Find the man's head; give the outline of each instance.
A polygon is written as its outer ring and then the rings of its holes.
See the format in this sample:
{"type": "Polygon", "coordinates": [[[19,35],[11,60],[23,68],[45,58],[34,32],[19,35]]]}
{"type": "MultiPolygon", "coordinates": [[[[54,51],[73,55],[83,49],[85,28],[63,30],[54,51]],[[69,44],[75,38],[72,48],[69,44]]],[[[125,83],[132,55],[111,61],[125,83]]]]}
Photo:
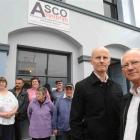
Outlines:
{"type": "Polygon", "coordinates": [[[24,80],[21,78],[17,78],[15,82],[15,89],[20,90],[22,89],[24,84],[24,80]]]}
{"type": "Polygon", "coordinates": [[[67,97],[72,97],[73,96],[74,88],[73,84],[71,83],[67,83],[65,87],[65,93],[67,97]]]}
{"type": "Polygon", "coordinates": [[[57,80],[55,81],[56,87],[56,88],[58,91],[62,91],[63,89],[63,81],[61,80],[57,80]]]}
{"type": "Polygon", "coordinates": [[[136,49],[132,49],[124,53],[124,54],[121,59],[122,71],[125,77],[137,86],[140,86],[140,49],[134,48],[136,49]]]}
{"type": "Polygon", "coordinates": [[[99,48],[95,48],[92,50],[91,59],[91,64],[93,65],[94,71],[98,74],[102,73],[106,73],[108,69],[108,67],[110,64],[110,53],[108,49],[104,47],[97,47],[99,48]]]}

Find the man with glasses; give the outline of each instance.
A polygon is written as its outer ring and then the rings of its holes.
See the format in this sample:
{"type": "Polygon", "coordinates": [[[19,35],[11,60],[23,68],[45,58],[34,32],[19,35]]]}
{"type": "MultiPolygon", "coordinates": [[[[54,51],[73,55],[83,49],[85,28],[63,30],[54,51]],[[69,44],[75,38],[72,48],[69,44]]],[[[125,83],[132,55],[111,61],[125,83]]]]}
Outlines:
{"type": "Polygon", "coordinates": [[[124,96],[123,104],[122,121],[122,127],[121,136],[121,140],[139,140],[140,138],[140,49],[132,49],[126,52],[125,52],[121,59],[122,71],[124,75],[128,80],[132,82],[132,86],[129,93],[128,94],[124,96]]]}
{"type": "Polygon", "coordinates": [[[93,67],[93,71],[90,76],[81,81],[76,84],[75,89],[74,96],[72,102],[70,120],[70,124],[72,132],[72,136],[73,140],[117,140],[119,139],[120,117],[120,100],[122,96],[122,90],[120,86],[109,78],[107,74],[108,67],[110,64],[110,53],[108,49],[104,47],[99,47],[94,49],[93,49],[91,57],[91,63],[93,67]]]}

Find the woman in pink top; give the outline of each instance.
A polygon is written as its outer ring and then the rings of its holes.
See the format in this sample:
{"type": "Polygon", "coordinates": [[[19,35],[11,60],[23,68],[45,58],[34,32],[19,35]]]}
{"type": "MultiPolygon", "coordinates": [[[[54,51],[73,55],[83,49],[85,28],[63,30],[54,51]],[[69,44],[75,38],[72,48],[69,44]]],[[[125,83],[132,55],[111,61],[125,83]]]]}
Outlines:
{"type": "MultiPolygon", "coordinates": [[[[40,86],[40,81],[38,77],[35,77],[31,78],[31,88],[30,88],[27,90],[28,94],[29,101],[30,101],[31,103],[32,99],[36,98],[36,92],[37,90],[40,86]]],[[[46,88],[46,95],[50,100],[50,96],[46,88]]]]}
{"type": "Polygon", "coordinates": [[[31,88],[27,90],[28,94],[29,101],[30,101],[36,97],[36,92],[40,85],[40,81],[39,78],[35,77],[34,77],[32,78],[31,79],[31,88]]]}

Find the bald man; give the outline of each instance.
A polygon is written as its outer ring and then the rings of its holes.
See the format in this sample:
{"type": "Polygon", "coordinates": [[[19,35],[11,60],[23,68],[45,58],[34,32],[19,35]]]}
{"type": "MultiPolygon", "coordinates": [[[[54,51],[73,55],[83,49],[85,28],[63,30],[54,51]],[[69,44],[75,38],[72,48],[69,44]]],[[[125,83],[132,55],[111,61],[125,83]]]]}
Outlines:
{"type": "Polygon", "coordinates": [[[123,101],[122,126],[122,135],[121,140],[140,140],[140,49],[132,49],[128,51],[122,56],[121,66],[122,64],[122,71],[124,75],[128,80],[132,82],[132,86],[129,93],[124,96],[123,101]]]}
{"type": "Polygon", "coordinates": [[[119,139],[120,117],[120,100],[122,96],[122,90],[120,86],[116,83],[109,79],[108,75],[107,74],[108,67],[110,64],[110,53],[108,49],[104,47],[101,47],[93,49],[91,56],[91,63],[93,67],[93,71],[90,76],[81,81],[76,84],[75,89],[74,96],[72,102],[70,118],[70,124],[72,132],[72,139],[75,140],[117,140],[119,139]]]}

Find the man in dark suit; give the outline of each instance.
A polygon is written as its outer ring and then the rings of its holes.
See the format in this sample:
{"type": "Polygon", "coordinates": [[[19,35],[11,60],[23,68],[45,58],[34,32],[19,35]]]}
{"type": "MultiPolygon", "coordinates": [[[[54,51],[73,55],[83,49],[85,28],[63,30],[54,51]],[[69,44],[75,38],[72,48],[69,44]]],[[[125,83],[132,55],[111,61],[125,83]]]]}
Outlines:
{"type": "Polygon", "coordinates": [[[122,63],[122,71],[124,75],[128,80],[132,82],[132,86],[130,90],[130,93],[126,94],[123,99],[123,104],[122,121],[122,126],[121,140],[140,140],[140,49],[132,49],[126,52],[125,52],[122,58],[121,65],[122,63]]]}
{"type": "Polygon", "coordinates": [[[72,132],[72,136],[73,140],[117,140],[119,139],[120,117],[120,102],[122,95],[122,90],[120,86],[116,83],[109,79],[108,75],[107,74],[108,67],[110,64],[110,53],[108,49],[104,47],[101,47],[93,49],[91,57],[91,63],[93,66],[93,71],[90,76],[81,81],[76,84],[75,89],[74,95],[71,108],[70,120],[70,124],[72,132]]]}

